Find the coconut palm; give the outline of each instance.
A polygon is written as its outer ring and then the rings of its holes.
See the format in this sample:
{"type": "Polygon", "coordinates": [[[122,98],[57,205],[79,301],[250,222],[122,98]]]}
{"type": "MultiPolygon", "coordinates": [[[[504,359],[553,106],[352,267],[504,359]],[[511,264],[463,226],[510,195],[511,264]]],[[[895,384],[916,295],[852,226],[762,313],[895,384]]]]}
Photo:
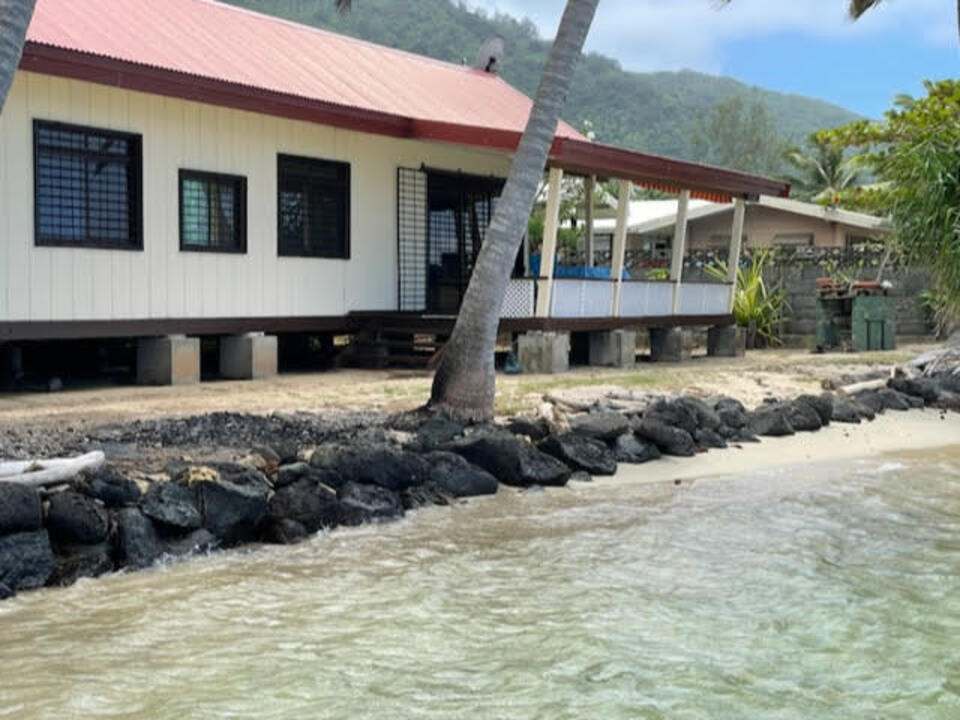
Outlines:
{"type": "Polygon", "coordinates": [[[33,14],[36,0],[0,0],[0,112],[1,114],[22,55],[26,32],[33,14]]]}
{"type": "Polygon", "coordinates": [[[862,161],[858,155],[846,157],[843,149],[814,136],[809,139],[809,149],[793,148],[787,151],[784,156],[793,171],[789,176],[794,194],[802,200],[832,204],[837,195],[858,185],[861,179],[862,161]]]}

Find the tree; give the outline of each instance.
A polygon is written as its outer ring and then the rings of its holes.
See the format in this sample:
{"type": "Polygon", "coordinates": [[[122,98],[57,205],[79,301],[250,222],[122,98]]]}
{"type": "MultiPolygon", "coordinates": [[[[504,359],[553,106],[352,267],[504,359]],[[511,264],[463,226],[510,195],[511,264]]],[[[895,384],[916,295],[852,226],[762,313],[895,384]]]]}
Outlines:
{"type": "Polygon", "coordinates": [[[808,139],[808,148],[792,148],[786,151],[784,158],[793,171],[786,174],[792,185],[792,192],[799,199],[833,205],[837,203],[841,194],[860,184],[863,165],[863,159],[858,155],[848,156],[845,149],[824,141],[815,134],[808,139]]]}
{"type": "Polygon", "coordinates": [[[857,147],[866,149],[864,160],[883,182],[865,193],[850,189],[841,198],[889,213],[892,219],[894,248],[907,260],[932,266],[939,321],[943,327],[960,319],[960,81],[947,80],[939,82],[925,82],[927,96],[919,99],[899,98],[895,107],[887,112],[882,123],[863,121],[818,134],[818,139],[839,148],[857,147]]]}
{"type": "Polygon", "coordinates": [[[33,14],[36,0],[0,0],[0,113],[2,113],[5,102],[21,59],[27,30],[33,14]]]}
{"type": "Polygon", "coordinates": [[[782,145],[768,109],[762,101],[748,102],[743,96],[735,96],[715,104],[708,117],[700,123],[694,138],[694,145],[699,160],[712,164],[744,171],[770,175],[779,174],[782,168],[782,145]]]}

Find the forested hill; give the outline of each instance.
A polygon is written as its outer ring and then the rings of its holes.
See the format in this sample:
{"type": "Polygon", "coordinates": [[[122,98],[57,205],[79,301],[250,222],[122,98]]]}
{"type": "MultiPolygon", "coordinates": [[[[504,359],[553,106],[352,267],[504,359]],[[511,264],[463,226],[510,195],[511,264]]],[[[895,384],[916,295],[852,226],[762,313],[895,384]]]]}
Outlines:
{"type": "MultiPolygon", "coordinates": [[[[842,108],[821,101],[754,88],[732,79],[693,72],[636,73],[624,71],[616,60],[594,53],[581,62],[564,117],[580,129],[589,120],[599,141],[682,158],[699,159],[694,141],[698,126],[717,102],[741,95],[750,103],[761,101],[768,110],[778,134],[785,140],[798,141],[816,129],[836,126],[857,119],[856,115],[842,108]]],[[[549,47],[532,23],[503,15],[493,17],[448,0],[354,0],[354,12],[340,16],[334,9],[334,0],[228,0],[234,4],[398,48],[454,62],[473,61],[484,40],[497,34],[505,39],[506,53],[503,77],[529,95],[534,94],[549,47]]]]}

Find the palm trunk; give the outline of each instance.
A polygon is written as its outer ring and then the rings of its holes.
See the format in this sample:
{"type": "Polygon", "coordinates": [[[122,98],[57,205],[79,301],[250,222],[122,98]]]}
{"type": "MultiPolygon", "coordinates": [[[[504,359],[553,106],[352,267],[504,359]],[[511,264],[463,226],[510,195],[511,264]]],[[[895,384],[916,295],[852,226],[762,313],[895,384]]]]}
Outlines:
{"type": "Polygon", "coordinates": [[[470,420],[487,420],[493,417],[495,386],[494,350],[501,308],[508,281],[530,216],[556,130],[585,40],[594,17],[599,0],[568,0],[535,100],[526,129],[518,147],[507,182],[482,246],[450,340],[446,345],[435,376],[429,406],[455,417],[470,420]]]}
{"type": "Polygon", "coordinates": [[[21,58],[27,29],[34,10],[35,0],[0,0],[0,114],[3,108],[21,58]]]}

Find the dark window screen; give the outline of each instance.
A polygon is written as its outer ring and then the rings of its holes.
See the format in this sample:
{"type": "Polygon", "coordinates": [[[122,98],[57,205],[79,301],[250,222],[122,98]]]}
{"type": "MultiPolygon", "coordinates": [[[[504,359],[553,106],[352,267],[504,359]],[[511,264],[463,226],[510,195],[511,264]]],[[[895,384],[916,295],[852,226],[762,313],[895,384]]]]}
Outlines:
{"type": "Polygon", "coordinates": [[[34,122],[35,202],[36,245],[138,249],[142,249],[141,210],[141,137],[137,135],[100,130],[38,120],[34,122]]]}
{"type": "Polygon", "coordinates": [[[189,170],[180,170],[180,204],[181,250],[189,250],[242,253],[246,251],[246,179],[242,177],[201,172],[189,170]]]}
{"type": "Polygon", "coordinates": [[[281,155],[278,159],[278,254],[282,256],[301,256],[339,258],[350,258],[350,165],[344,163],[281,155]]]}

